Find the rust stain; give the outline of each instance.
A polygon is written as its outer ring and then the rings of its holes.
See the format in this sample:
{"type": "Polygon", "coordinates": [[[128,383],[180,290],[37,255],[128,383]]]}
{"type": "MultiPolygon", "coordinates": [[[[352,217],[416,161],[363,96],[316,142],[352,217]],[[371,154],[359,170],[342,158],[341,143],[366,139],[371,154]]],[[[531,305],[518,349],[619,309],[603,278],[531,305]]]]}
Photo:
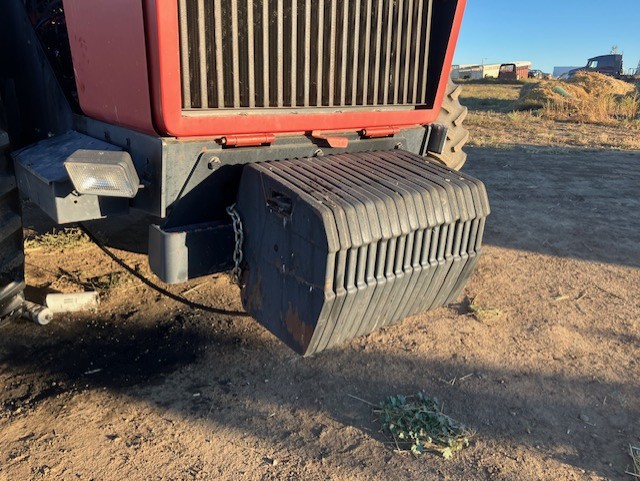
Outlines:
{"type": "Polygon", "coordinates": [[[294,309],[291,303],[289,303],[288,309],[284,320],[286,329],[293,337],[296,342],[304,349],[306,349],[312,337],[315,327],[308,325],[301,321],[299,314],[297,309],[294,309]]]}
{"type": "MultiPolygon", "coordinates": [[[[245,288],[243,291],[243,297],[246,310],[250,313],[261,312],[263,305],[262,280],[259,270],[255,274],[255,281],[251,289],[245,288]]],[[[247,270],[243,270],[243,285],[246,285],[248,278],[248,274],[247,270]]]]}

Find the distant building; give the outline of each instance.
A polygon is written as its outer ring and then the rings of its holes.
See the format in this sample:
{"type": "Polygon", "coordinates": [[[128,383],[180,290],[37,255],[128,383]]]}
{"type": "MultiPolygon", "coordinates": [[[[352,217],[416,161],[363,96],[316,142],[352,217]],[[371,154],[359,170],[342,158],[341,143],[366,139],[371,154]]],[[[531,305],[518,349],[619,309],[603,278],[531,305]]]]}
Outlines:
{"type": "MultiPolygon", "coordinates": [[[[461,64],[459,65],[453,65],[451,76],[454,79],[474,79],[474,80],[486,78],[498,78],[501,64],[461,64]]],[[[531,62],[525,62],[530,66],[531,66],[531,62]]]]}
{"type": "Polygon", "coordinates": [[[581,67],[570,66],[564,67],[566,66],[563,66],[559,67],[554,67],[553,73],[552,76],[553,78],[557,78],[567,73],[572,70],[581,67]]]}
{"type": "Polygon", "coordinates": [[[461,65],[453,65],[452,72],[452,78],[457,79],[472,79],[493,78],[497,78],[499,71],[500,64],[465,64],[461,65]]]}
{"type": "Polygon", "coordinates": [[[482,66],[473,64],[462,64],[460,65],[453,65],[451,77],[454,79],[478,79],[483,78],[482,71],[482,66]]]}
{"type": "Polygon", "coordinates": [[[500,66],[500,64],[485,64],[483,67],[483,78],[497,78],[499,74],[500,66]]]}
{"type": "Polygon", "coordinates": [[[497,78],[499,71],[500,64],[465,64],[461,65],[453,65],[452,70],[452,79],[472,79],[493,78],[497,78]]]}

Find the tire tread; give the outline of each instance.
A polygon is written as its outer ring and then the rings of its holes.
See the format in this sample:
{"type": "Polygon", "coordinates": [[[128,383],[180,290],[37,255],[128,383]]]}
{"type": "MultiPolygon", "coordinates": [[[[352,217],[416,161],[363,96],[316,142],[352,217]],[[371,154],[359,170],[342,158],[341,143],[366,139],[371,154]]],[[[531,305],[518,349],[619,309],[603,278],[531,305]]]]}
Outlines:
{"type": "Polygon", "coordinates": [[[14,175],[12,162],[8,154],[9,146],[9,138],[1,123],[3,119],[2,103],[0,98],[0,319],[16,316],[20,314],[24,300],[23,292],[24,288],[24,253],[22,223],[22,216],[19,199],[19,195],[14,175]]]}
{"type": "Polygon", "coordinates": [[[466,161],[467,155],[463,148],[469,138],[469,131],[462,125],[468,114],[468,109],[460,104],[459,98],[463,88],[449,80],[447,87],[447,92],[436,123],[444,125],[448,128],[445,150],[440,154],[429,152],[428,156],[450,168],[459,171],[466,161]]]}

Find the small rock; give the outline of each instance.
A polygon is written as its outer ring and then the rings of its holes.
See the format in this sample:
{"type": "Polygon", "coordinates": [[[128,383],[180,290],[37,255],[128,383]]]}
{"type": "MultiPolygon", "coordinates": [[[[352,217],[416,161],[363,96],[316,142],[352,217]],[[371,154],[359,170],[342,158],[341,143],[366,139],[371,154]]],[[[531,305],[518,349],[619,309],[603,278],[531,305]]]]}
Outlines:
{"type": "Polygon", "coordinates": [[[586,423],[587,423],[591,420],[590,419],[587,415],[583,414],[582,413],[579,417],[579,419],[586,423]]]}
{"type": "Polygon", "coordinates": [[[327,426],[323,424],[318,424],[311,429],[311,433],[315,436],[317,437],[321,437],[321,436],[325,430],[326,430],[327,426]]]}
{"type": "Polygon", "coordinates": [[[267,464],[269,464],[273,466],[276,466],[278,463],[277,459],[268,457],[265,457],[264,460],[267,464]]]}

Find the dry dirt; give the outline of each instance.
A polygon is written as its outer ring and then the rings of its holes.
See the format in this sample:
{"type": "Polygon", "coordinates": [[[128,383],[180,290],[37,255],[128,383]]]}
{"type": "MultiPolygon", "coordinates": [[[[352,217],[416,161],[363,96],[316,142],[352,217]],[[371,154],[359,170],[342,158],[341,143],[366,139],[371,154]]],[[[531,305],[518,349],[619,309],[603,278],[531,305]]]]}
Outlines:
{"type": "MultiPolygon", "coordinates": [[[[120,269],[91,244],[33,249],[27,255],[27,274],[32,285],[50,284],[63,290],[90,279],[106,291],[99,312],[60,317],[44,328],[23,321],[0,327],[0,480],[105,480],[279,479],[302,480],[347,479],[539,480],[628,479],[628,444],[640,445],[640,152],[470,147],[466,171],[486,181],[492,204],[483,258],[460,303],[418,316],[311,358],[300,359],[250,318],[204,314],[181,306],[120,273],[120,269]],[[439,398],[448,414],[466,423],[475,433],[471,446],[449,461],[430,454],[418,458],[397,452],[380,430],[369,405],[351,396],[376,403],[389,395],[421,391],[439,398]],[[482,314],[469,316],[468,302],[474,299],[482,314]]],[[[237,290],[225,274],[171,288],[195,301],[229,309],[240,309],[237,290]]],[[[147,270],[143,256],[117,250],[131,264],[147,270]]],[[[27,224],[40,225],[34,211],[28,210],[27,224]]]]}

